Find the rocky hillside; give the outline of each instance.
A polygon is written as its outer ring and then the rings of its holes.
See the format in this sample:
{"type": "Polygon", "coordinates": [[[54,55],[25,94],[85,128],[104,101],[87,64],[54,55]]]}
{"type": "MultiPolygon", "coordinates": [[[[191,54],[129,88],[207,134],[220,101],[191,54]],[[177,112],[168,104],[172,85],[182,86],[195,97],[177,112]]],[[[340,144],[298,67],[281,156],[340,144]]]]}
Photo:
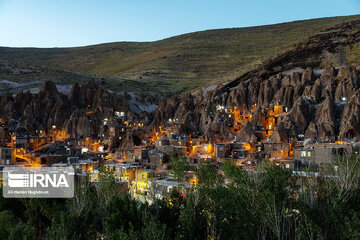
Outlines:
{"type": "Polygon", "coordinates": [[[23,92],[22,91],[15,95],[9,94],[3,94],[0,98],[0,116],[2,120],[11,131],[20,132],[36,135],[41,131],[45,133],[53,129],[66,130],[72,138],[92,137],[96,137],[107,132],[104,128],[104,124],[105,119],[114,119],[116,112],[122,112],[128,119],[147,123],[149,115],[157,106],[158,99],[150,95],[123,92],[118,94],[114,94],[92,81],[87,82],[81,85],[77,84],[73,84],[68,94],[59,93],[58,87],[51,81],[46,81],[41,86],[38,93],[23,92]]]}
{"type": "MultiPolygon", "coordinates": [[[[307,137],[317,141],[327,142],[342,139],[360,139],[360,69],[356,68],[360,45],[360,21],[353,21],[326,29],[267,61],[226,84],[214,84],[199,90],[187,92],[164,99],[147,94],[128,93],[124,91],[115,92],[106,90],[108,80],[101,78],[81,84],[74,84],[68,92],[60,91],[65,86],[46,81],[37,92],[21,92],[15,95],[10,93],[1,95],[0,116],[13,130],[24,128],[31,133],[41,130],[49,130],[53,125],[68,131],[72,137],[97,136],[103,131],[102,126],[103,119],[112,117],[115,111],[125,112],[129,117],[145,123],[149,132],[175,121],[179,134],[193,134],[201,137],[206,141],[212,141],[219,138],[246,141],[251,140],[256,141],[265,139],[258,133],[264,126],[264,118],[273,106],[278,104],[286,109],[285,113],[277,116],[275,128],[268,137],[269,141],[286,142],[290,139],[301,140],[307,137]],[[244,111],[252,111],[250,120],[237,127],[240,131],[234,131],[234,115],[231,111],[236,107],[244,111]],[[344,66],[350,63],[354,66],[344,66]]],[[[25,75],[37,74],[36,68],[29,72],[27,68],[13,67],[9,69],[5,67],[3,71],[13,72],[14,76],[19,73],[25,75]]],[[[43,72],[52,71],[45,67],[43,72]]],[[[168,86],[167,91],[171,91],[168,86]]]]}
{"type": "Polygon", "coordinates": [[[231,128],[234,123],[230,113],[229,118],[223,109],[237,108],[248,110],[253,109],[256,105],[256,110],[251,119],[235,137],[240,140],[247,140],[256,138],[256,131],[262,127],[262,116],[266,115],[267,108],[278,104],[286,108],[287,112],[279,116],[275,130],[269,140],[287,142],[291,137],[298,141],[308,137],[318,141],[333,141],[339,139],[360,139],[360,71],[355,67],[324,67],[324,59],[327,60],[328,65],[335,64],[335,60],[345,63],[344,56],[353,54],[358,48],[354,48],[360,41],[360,21],[340,25],[335,28],[331,28],[312,37],[307,41],[269,61],[262,66],[223,86],[209,87],[202,90],[173,97],[162,103],[156,112],[151,128],[166,124],[169,119],[179,119],[179,133],[195,133],[203,137],[207,141],[217,136],[229,136],[231,128]]]}
{"type": "MultiPolygon", "coordinates": [[[[219,29],[186,34],[154,42],[125,42],[111,43],[85,47],[40,49],[34,48],[0,48],[0,60],[6,64],[25,64],[35,67],[45,67],[49,70],[62,71],[63,74],[68,75],[76,73],[82,75],[95,75],[99,77],[109,78],[109,88],[113,90],[124,90],[123,83],[125,78],[129,82],[126,86],[134,87],[167,95],[171,95],[214,84],[228,82],[259,66],[269,58],[293,48],[295,44],[303,41],[322,30],[344,22],[360,19],[360,15],[354,16],[317,19],[264,26],[245,28],[219,29]]],[[[68,78],[64,76],[61,80],[68,84],[68,78]]],[[[333,59],[342,63],[343,58],[333,59]]],[[[276,67],[282,65],[274,62],[276,67]]],[[[340,37],[337,41],[342,41],[340,37]]]]}

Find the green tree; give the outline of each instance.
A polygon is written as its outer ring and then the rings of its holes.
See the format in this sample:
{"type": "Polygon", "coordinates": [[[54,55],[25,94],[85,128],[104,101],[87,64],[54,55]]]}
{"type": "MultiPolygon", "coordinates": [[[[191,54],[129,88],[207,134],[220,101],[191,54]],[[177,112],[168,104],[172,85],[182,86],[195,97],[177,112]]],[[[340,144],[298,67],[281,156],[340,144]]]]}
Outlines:
{"type": "Polygon", "coordinates": [[[0,212],[0,239],[6,239],[8,238],[12,227],[17,224],[18,220],[18,219],[15,218],[14,214],[7,210],[4,210],[0,212]]]}
{"type": "Polygon", "coordinates": [[[144,227],[142,231],[142,235],[143,239],[150,240],[163,240],[170,239],[167,229],[166,225],[160,222],[150,215],[151,216],[146,217],[145,221],[144,222],[144,227]]]}
{"type": "Polygon", "coordinates": [[[170,158],[170,166],[171,170],[173,170],[176,180],[180,182],[180,183],[184,183],[186,180],[186,172],[190,170],[190,166],[188,163],[188,162],[185,157],[176,155],[171,155],[170,158]]]}

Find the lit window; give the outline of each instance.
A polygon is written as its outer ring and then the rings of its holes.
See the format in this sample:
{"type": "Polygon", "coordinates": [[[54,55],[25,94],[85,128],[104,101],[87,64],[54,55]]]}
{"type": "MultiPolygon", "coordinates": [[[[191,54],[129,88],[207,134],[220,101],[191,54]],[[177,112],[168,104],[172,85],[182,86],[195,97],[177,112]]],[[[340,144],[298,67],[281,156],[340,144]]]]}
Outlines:
{"type": "Polygon", "coordinates": [[[308,157],[311,157],[311,152],[309,150],[307,154],[308,154],[308,157]]]}
{"type": "Polygon", "coordinates": [[[306,157],[306,151],[301,151],[301,157],[306,157]]]}

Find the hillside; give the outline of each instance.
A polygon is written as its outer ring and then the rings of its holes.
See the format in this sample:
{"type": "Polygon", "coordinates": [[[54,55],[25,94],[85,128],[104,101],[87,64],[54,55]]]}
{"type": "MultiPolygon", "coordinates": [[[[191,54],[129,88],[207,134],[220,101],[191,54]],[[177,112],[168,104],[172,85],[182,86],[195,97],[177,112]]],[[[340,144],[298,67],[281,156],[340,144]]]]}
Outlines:
{"type": "MultiPolygon", "coordinates": [[[[45,67],[50,69],[107,78],[111,89],[119,91],[122,87],[118,84],[124,80],[139,82],[138,89],[169,95],[217,83],[228,82],[257,67],[262,63],[272,57],[291,49],[297,44],[318,33],[322,30],[344,22],[360,19],[360,15],[352,16],[327,18],[299,21],[273,25],[255,27],[211,30],[186,34],[154,42],[120,42],[73,48],[0,48],[0,61],[10,64],[24,64],[45,67]]],[[[353,56],[355,60],[359,57],[353,56]]]]}
{"type": "Polygon", "coordinates": [[[360,20],[336,26],[313,36],[292,49],[273,58],[252,71],[248,72],[232,82],[224,85],[174,96],[161,103],[155,113],[150,130],[168,124],[169,119],[178,119],[177,126],[181,134],[196,134],[203,137],[205,142],[212,142],[221,139],[228,141],[235,139],[241,142],[259,142],[264,140],[276,143],[286,143],[290,141],[303,141],[304,137],[320,142],[333,142],[340,139],[352,141],[360,139],[360,70],[358,61],[360,37],[360,20]],[[272,118],[275,108],[284,109],[285,113],[272,118]]]}

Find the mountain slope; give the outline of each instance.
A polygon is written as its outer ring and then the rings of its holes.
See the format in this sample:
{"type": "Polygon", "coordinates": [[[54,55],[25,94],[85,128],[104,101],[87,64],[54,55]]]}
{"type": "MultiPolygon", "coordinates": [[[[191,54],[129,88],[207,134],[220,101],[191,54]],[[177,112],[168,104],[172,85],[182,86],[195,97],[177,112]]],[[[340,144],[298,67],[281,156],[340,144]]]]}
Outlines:
{"type": "Polygon", "coordinates": [[[139,81],[150,91],[166,94],[172,94],[213,84],[227,82],[236,78],[260,65],[263,61],[273,56],[290,49],[295,45],[322,30],[343,22],[360,19],[360,15],[354,16],[326,18],[255,27],[211,30],[186,34],[154,42],[121,42],[74,48],[53,48],[49,49],[29,48],[0,48],[0,61],[14,63],[28,64],[38,66],[45,66],[52,69],[56,69],[106,77],[126,79],[139,81]]]}
{"type": "Polygon", "coordinates": [[[227,141],[237,140],[241,141],[286,143],[290,141],[303,141],[304,137],[321,142],[333,142],[337,140],[360,140],[360,70],[358,61],[360,37],[360,21],[351,21],[326,30],[312,37],[286,52],[275,57],[256,69],[227,84],[175,96],[163,101],[154,114],[154,120],[148,129],[156,129],[170,123],[169,119],[177,119],[178,134],[193,134],[203,137],[205,142],[214,142],[222,138],[227,141]],[[286,111],[278,115],[274,114],[275,106],[286,111]],[[346,65],[350,63],[358,65],[352,66],[330,66],[338,63],[346,65]]]}

